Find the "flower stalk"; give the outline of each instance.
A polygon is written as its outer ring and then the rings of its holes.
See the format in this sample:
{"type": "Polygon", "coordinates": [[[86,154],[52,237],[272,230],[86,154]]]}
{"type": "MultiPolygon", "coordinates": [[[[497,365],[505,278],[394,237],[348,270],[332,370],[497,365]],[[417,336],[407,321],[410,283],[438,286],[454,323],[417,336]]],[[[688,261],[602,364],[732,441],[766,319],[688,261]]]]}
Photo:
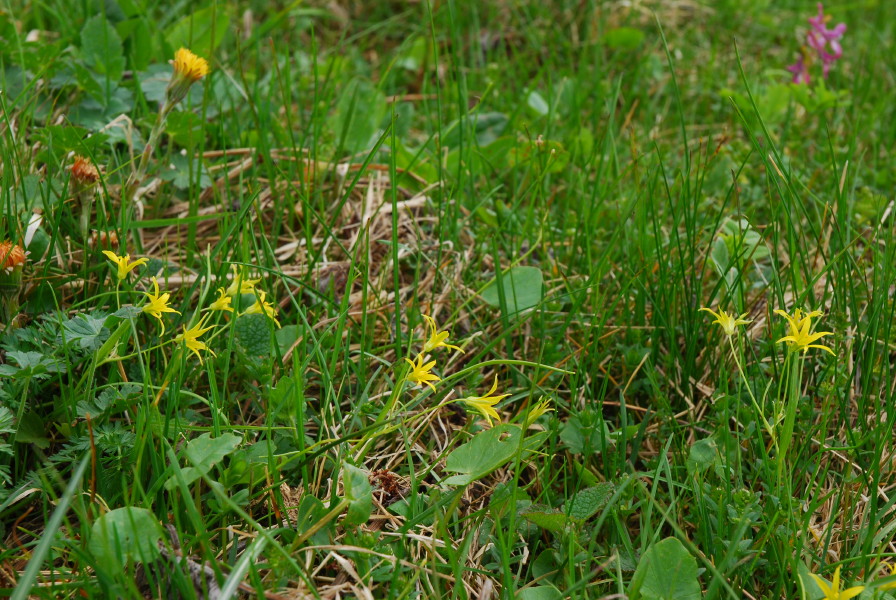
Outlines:
{"type": "Polygon", "coordinates": [[[124,200],[126,204],[139,204],[139,200],[136,196],[137,189],[145,179],[149,163],[164,129],[168,115],[186,96],[191,86],[207,75],[210,70],[207,61],[184,48],[180,48],[175,54],[175,58],[172,62],[174,72],[166,91],[166,97],[160,109],[136,168],[129,177],[124,188],[124,200]]]}

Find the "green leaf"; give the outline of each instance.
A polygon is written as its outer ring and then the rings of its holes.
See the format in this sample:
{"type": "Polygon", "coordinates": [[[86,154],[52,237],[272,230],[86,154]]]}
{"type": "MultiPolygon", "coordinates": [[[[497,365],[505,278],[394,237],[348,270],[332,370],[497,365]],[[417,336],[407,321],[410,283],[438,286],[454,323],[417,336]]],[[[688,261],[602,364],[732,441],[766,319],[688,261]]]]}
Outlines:
{"type": "Polygon", "coordinates": [[[102,15],[97,15],[86,21],[81,33],[81,51],[85,64],[94,71],[105,75],[114,82],[119,82],[124,71],[125,61],[121,40],[117,32],[102,15]]]}
{"type": "MultiPolygon", "coordinates": [[[[539,268],[524,266],[517,266],[504,273],[501,279],[501,287],[506,304],[507,314],[513,314],[533,307],[539,304],[543,298],[543,275],[539,268]]],[[[489,304],[496,307],[500,306],[499,286],[496,278],[481,293],[482,299],[489,304]]]]}
{"type": "MultiPolygon", "coordinates": [[[[187,484],[191,483],[210,471],[215,465],[239,446],[241,438],[233,434],[225,433],[213,439],[210,433],[205,433],[187,444],[184,453],[188,460],[194,466],[186,467],[180,471],[187,484]]],[[[178,486],[177,476],[173,475],[165,484],[166,490],[171,490],[178,486]]]]}
{"type": "Polygon", "coordinates": [[[68,344],[75,344],[83,350],[94,351],[100,347],[109,336],[109,330],[104,327],[105,315],[99,317],[81,313],[62,323],[62,338],[68,344]]]}
{"type": "Polygon", "coordinates": [[[39,352],[29,351],[25,352],[19,351],[8,351],[5,359],[14,361],[18,366],[8,364],[0,365],[0,375],[11,376],[16,379],[35,378],[41,379],[49,377],[50,374],[64,371],[64,364],[58,359],[51,356],[46,356],[39,352]]]}
{"type": "Polygon", "coordinates": [[[702,472],[714,464],[719,456],[717,444],[712,438],[706,438],[695,442],[690,448],[687,463],[689,472],[702,472]]]}
{"type": "Polygon", "coordinates": [[[129,113],[134,106],[133,94],[129,89],[121,87],[114,87],[107,95],[104,90],[101,100],[94,97],[86,97],[78,104],[73,106],[69,114],[69,120],[74,124],[83,126],[92,131],[97,132],[123,113],[129,113]]]}
{"type": "Polygon", "coordinates": [[[605,439],[608,446],[611,442],[607,424],[601,420],[596,412],[586,408],[580,413],[569,418],[561,430],[560,438],[573,454],[579,454],[590,455],[600,451],[605,439]]]}
{"type": "Polygon", "coordinates": [[[91,529],[91,535],[88,548],[96,560],[97,565],[111,573],[122,571],[128,560],[132,559],[139,563],[152,561],[159,556],[158,541],[162,535],[161,528],[152,512],[146,509],[133,507],[125,507],[110,511],[95,521],[91,529]]]}
{"type": "Polygon", "coordinates": [[[280,350],[281,354],[285,354],[298,340],[301,336],[304,330],[297,325],[285,325],[281,328],[276,330],[274,336],[280,350]]]}
{"type": "Polygon", "coordinates": [[[182,47],[188,48],[195,54],[207,60],[211,58],[215,50],[222,43],[229,28],[230,18],[229,10],[224,9],[218,2],[194,12],[182,18],[173,25],[166,36],[166,40],[171,48],[172,52],[182,47]]]}
{"type": "MultiPolygon", "coordinates": [[[[296,510],[296,522],[295,524],[297,533],[303,534],[319,524],[326,516],[328,511],[325,505],[317,498],[308,494],[304,494],[296,510]]],[[[310,541],[315,544],[327,544],[330,540],[329,534],[332,528],[332,524],[327,524],[319,529],[316,533],[311,536],[310,541]]]]}
{"type": "MultiPolygon", "coordinates": [[[[192,148],[200,142],[204,137],[204,123],[200,116],[193,112],[189,111],[173,111],[168,117],[166,123],[166,131],[178,144],[187,148],[192,148]]],[[[185,157],[181,157],[185,166],[189,164],[185,157]]],[[[202,164],[199,160],[195,160],[196,165],[202,164]]]]}
{"type": "Polygon", "coordinates": [[[702,596],[698,578],[696,561],[677,538],[666,538],[650,547],[642,556],[631,582],[629,593],[631,600],[642,598],[646,600],[701,600],[702,596]]]}
{"type": "Polygon", "coordinates": [[[17,429],[15,437],[15,442],[24,444],[31,443],[41,449],[49,448],[50,441],[46,433],[46,425],[41,416],[34,412],[29,412],[24,414],[17,424],[17,429]]]}
{"type": "Polygon", "coordinates": [[[387,108],[385,95],[367,79],[354,78],[345,88],[337,103],[336,109],[329,119],[329,126],[341,143],[342,150],[346,153],[352,155],[371,148],[377,140],[377,134],[387,108]]]}
{"type": "Polygon", "coordinates": [[[271,323],[267,316],[259,314],[251,314],[238,317],[235,324],[235,335],[237,340],[245,349],[248,354],[253,355],[268,355],[271,351],[271,323]]]}
{"type": "Polygon", "coordinates": [[[728,246],[723,238],[719,237],[714,241],[710,253],[710,257],[718,273],[721,275],[727,272],[730,262],[730,258],[728,250],[728,246]]]}
{"type": "Polygon", "coordinates": [[[120,384],[120,387],[112,387],[104,389],[95,399],[90,400],[86,399],[79,401],[76,407],[76,411],[79,418],[83,419],[88,416],[95,420],[99,419],[117,408],[134,402],[140,395],[144,391],[141,385],[130,383],[120,384]]]}
{"type": "Polygon", "coordinates": [[[543,529],[556,533],[562,532],[570,521],[569,517],[562,511],[541,505],[536,505],[525,511],[520,513],[520,515],[543,529]]]}
{"type": "Polygon", "coordinates": [[[539,170],[543,168],[548,172],[555,173],[561,172],[566,169],[569,161],[569,153],[561,143],[551,140],[539,139],[518,144],[509,151],[508,164],[518,167],[528,165],[532,165],[539,170]]]}
{"type": "Polygon", "coordinates": [[[346,524],[358,524],[365,523],[369,519],[373,509],[372,488],[368,476],[363,470],[344,462],[343,467],[343,483],[345,498],[350,502],[345,520],[346,524]]]}
{"type": "Polygon", "coordinates": [[[600,510],[604,507],[612,496],[615,490],[615,486],[609,482],[603,482],[598,485],[581,490],[565,503],[563,511],[574,519],[584,521],[595,515],[600,510]]]}
{"type": "MultiPolygon", "coordinates": [[[[508,424],[503,424],[477,434],[470,441],[453,450],[446,459],[445,471],[460,473],[443,480],[446,485],[466,485],[477,479],[482,478],[511,460],[521,449],[520,441],[523,433],[519,426],[508,424]]],[[[524,444],[523,448],[529,449],[529,445],[524,444]]]]}
{"type": "Polygon", "coordinates": [[[565,596],[556,587],[548,585],[542,585],[544,586],[527,587],[519,591],[516,596],[518,600],[561,600],[565,596]]]}

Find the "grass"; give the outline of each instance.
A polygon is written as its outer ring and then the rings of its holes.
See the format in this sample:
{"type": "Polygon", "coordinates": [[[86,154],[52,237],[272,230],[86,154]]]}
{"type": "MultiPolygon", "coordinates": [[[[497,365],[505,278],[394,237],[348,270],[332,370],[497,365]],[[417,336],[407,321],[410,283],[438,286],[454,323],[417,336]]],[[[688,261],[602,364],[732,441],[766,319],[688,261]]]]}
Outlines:
{"type": "Polygon", "coordinates": [[[811,85],[793,85],[785,68],[800,50],[814,2],[466,3],[268,3],[242,1],[145,9],[133,3],[44,3],[0,8],[0,107],[2,238],[28,244],[21,285],[6,286],[0,348],[0,587],[13,597],[497,598],[820,598],[823,591],[809,573],[866,587],[864,598],[887,598],[894,556],[894,285],[892,54],[896,13],[888,2],[829,3],[833,23],[845,22],[844,53],[823,83],[816,63],[811,85]],[[174,51],[182,45],[209,59],[211,70],[169,114],[143,173],[134,174],[166,94],[174,51]],[[775,309],[824,312],[810,321],[827,348],[795,353],[777,340],[792,333],[775,309]],[[148,260],[120,281],[102,250],[148,260]],[[85,188],[70,172],[76,154],[100,169],[98,183],[85,188]],[[730,339],[701,307],[747,316],[730,339]],[[176,313],[144,313],[152,276],[176,313]],[[234,312],[207,309],[236,279],[257,281],[229,297],[234,312]],[[411,364],[422,353],[440,381],[414,386],[411,364]],[[498,423],[472,410],[496,380],[498,423]],[[422,315],[432,316],[454,348],[423,348],[432,337],[422,315]],[[193,353],[182,336],[208,326],[193,353]],[[543,398],[552,410],[532,414],[543,398]]]}

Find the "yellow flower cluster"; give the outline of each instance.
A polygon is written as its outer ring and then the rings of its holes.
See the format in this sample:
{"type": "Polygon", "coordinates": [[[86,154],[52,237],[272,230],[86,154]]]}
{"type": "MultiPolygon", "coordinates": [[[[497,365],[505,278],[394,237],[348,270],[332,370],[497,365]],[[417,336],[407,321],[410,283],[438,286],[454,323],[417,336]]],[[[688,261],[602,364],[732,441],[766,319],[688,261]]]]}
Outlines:
{"type": "MultiPolygon", "coordinates": [[[[436,391],[435,383],[441,381],[440,377],[431,372],[436,365],[436,359],[428,360],[429,354],[439,348],[443,348],[463,352],[462,348],[448,343],[449,332],[445,331],[440,331],[434,319],[427,315],[422,315],[427,327],[427,337],[424,342],[422,351],[412,360],[408,358],[404,359],[410,366],[410,370],[406,376],[406,380],[418,385],[427,385],[431,390],[436,391]]],[[[511,394],[498,394],[498,379],[496,375],[491,387],[486,394],[479,396],[469,396],[455,400],[464,404],[468,410],[475,412],[483,416],[491,427],[493,420],[500,422],[501,417],[497,410],[496,405],[511,394]]],[[[541,416],[552,410],[549,400],[543,398],[527,412],[524,425],[527,429],[541,416]]]]}
{"type": "MultiPolygon", "coordinates": [[[[790,334],[779,339],[776,343],[785,343],[791,350],[804,352],[811,348],[821,349],[835,355],[830,347],[814,343],[824,336],[832,335],[832,332],[821,332],[811,333],[813,318],[823,316],[823,312],[816,310],[805,313],[798,307],[794,312],[793,316],[780,309],[773,311],[787,320],[790,334]]],[[[720,308],[717,312],[702,306],[699,311],[706,311],[716,318],[712,324],[718,324],[726,336],[732,336],[737,334],[737,326],[750,324],[751,320],[744,320],[745,314],[736,317],[735,313],[729,314],[720,308]]]]}
{"type": "Polygon", "coordinates": [[[432,368],[436,366],[436,361],[424,362],[425,355],[441,347],[452,349],[462,352],[461,348],[445,343],[449,335],[447,331],[439,331],[435,321],[431,316],[423,315],[424,320],[426,321],[429,332],[428,339],[424,342],[423,349],[413,361],[408,358],[404,358],[411,366],[411,370],[406,379],[419,385],[425,384],[435,391],[435,387],[432,383],[440,381],[439,377],[431,373],[432,368]]]}
{"type": "Polygon", "coordinates": [[[210,305],[207,309],[230,312],[234,310],[231,304],[232,298],[246,294],[255,296],[255,302],[239,315],[261,314],[267,316],[279,329],[281,326],[277,318],[278,310],[272,303],[264,301],[267,293],[254,287],[262,280],[245,278],[237,265],[232,265],[233,279],[227,288],[218,288],[218,299],[210,305]]]}
{"type": "MultiPolygon", "coordinates": [[[[268,317],[276,326],[281,327],[277,317],[277,308],[265,299],[267,294],[255,287],[261,280],[245,278],[235,264],[232,268],[234,276],[233,280],[227,288],[221,287],[217,289],[218,298],[203,310],[228,312],[233,313],[232,298],[237,295],[250,294],[255,295],[256,301],[239,316],[250,314],[262,314],[268,317]]],[[[161,327],[161,336],[165,333],[164,313],[181,313],[169,306],[171,295],[167,292],[161,293],[156,277],[151,277],[153,292],[144,291],[147,300],[140,311],[157,319],[161,327]]],[[[182,343],[202,361],[200,350],[207,350],[214,355],[216,354],[199,338],[212,329],[215,325],[205,326],[209,314],[205,314],[193,327],[183,326],[183,332],[174,338],[175,343],[182,343]]],[[[127,278],[128,274],[137,267],[148,262],[148,258],[140,258],[131,262],[130,255],[120,256],[110,251],[103,252],[116,268],[117,276],[119,282],[127,278]]],[[[14,251],[8,250],[7,254],[12,255],[14,251]]],[[[13,259],[18,260],[17,254],[13,259]]]]}

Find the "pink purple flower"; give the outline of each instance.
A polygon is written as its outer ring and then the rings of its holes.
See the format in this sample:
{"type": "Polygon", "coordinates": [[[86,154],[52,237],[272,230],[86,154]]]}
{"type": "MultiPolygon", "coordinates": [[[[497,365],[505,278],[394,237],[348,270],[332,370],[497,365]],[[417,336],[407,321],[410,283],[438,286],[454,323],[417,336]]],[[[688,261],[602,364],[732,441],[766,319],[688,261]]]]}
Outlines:
{"type": "Polygon", "coordinates": [[[807,34],[807,44],[817,52],[822,59],[824,67],[824,75],[826,76],[832,63],[842,56],[843,51],[839,41],[846,30],[846,26],[843,22],[831,29],[827,29],[826,22],[828,18],[823,13],[823,5],[818,3],[818,16],[808,19],[812,27],[807,34]]]}
{"type": "Polygon", "coordinates": [[[799,84],[810,84],[810,77],[807,65],[802,54],[801,53],[797,61],[797,62],[785,68],[793,74],[792,82],[799,84]]]}
{"type": "MultiPolygon", "coordinates": [[[[817,55],[821,59],[823,66],[823,76],[827,77],[832,64],[842,56],[843,50],[840,41],[846,30],[846,26],[843,22],[830,29],[826,25],[830,18],[824,14],[823,3],[817,3],[818,14],[808,19],[811,27],[807,34],[806,43],[817,55]]],[[[794,74],[793,83],[809,83],[809,74],[806,56],[802,55],[795,64],[788,66],[787,70],[794,74]]]]}

